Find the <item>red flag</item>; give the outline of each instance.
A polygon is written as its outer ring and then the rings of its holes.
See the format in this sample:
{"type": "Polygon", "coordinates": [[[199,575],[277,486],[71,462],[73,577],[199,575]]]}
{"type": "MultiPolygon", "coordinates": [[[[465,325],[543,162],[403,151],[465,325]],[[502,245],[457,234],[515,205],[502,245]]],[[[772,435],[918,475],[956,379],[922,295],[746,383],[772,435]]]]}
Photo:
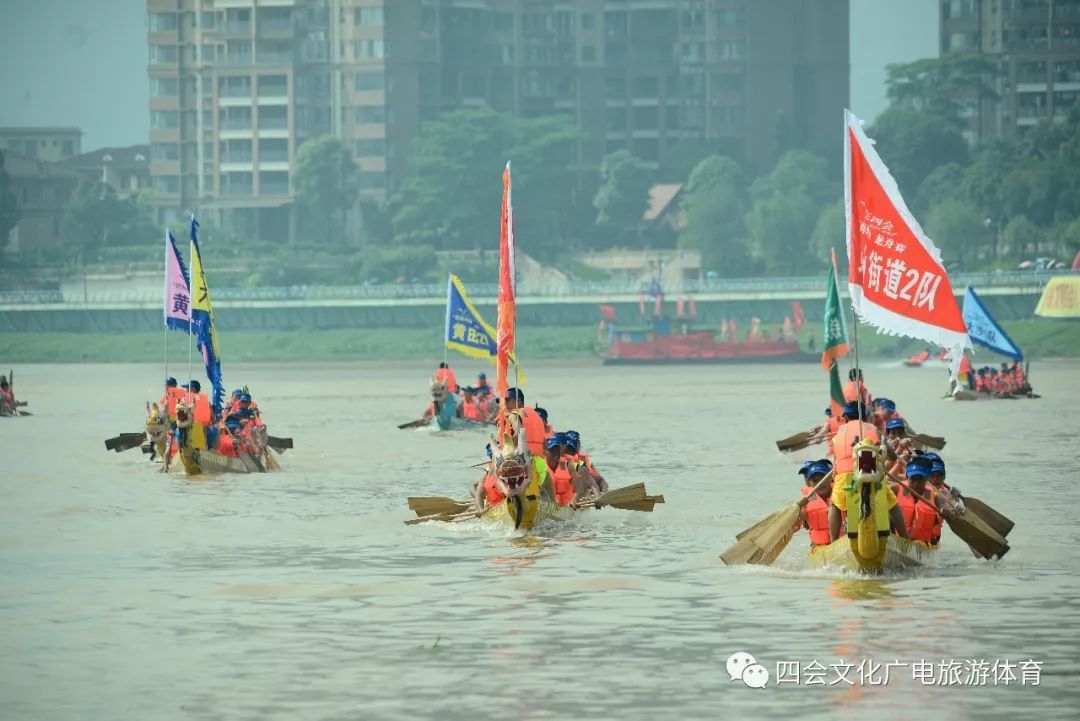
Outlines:
{"type": "Polygon", "coordinates": [[[505,399],[508,386],[507,376],[510,359],[515,347],[516,308],[515,251],[514,224],[511,191],[511,178],[510,163],[508,162],[503,174],[503,191],[500,228],[500,248],[496,364],[496,391],[499,399],[505,399]]]}
{"type": "Polygon", "coordinates": [[[806,319],[800,301],[792,301],[792,317],[794,330],[798,332],[805,323],[806,319]]]}
{"type": "Polygon", "coordinates": [[[689,302],[689,316],[692,318],[696,318],[696,303],[694,297],[690,295],[689,302]]]}
{"type": "Polygon", "coordinates": [[[608,305],[600,305],[600,309],[602,314],[605,319],[611,322],[616,322],[616,310],[614,306],[608,305]]]}
{"type": "Polygon", "coordinates": [[[753,341],[758,339],[760,327],[761,322],[759,318],[753,317],[751,323],[751,327],[747,337],[747,341],[753,341]]]}
{"type": "Polygon", "coordinates": [[[894,180],[861,127],[861,121],[849,111],[845,111],[845,196],[849,266],[849,290],[853,306],[860,319],[890,335],[902,335],[921,339],[950,349],[950,372],[954,379],[964,347],[970,346],[962,314],[941,261],[940,252],[926,235],[907,207],[894,180]]]}
{"type": "Polygon", "coordinates": [[[679,297],[676,302],[676,314],[678,318],[683,318],[685,311],[685,297],[679,297]]]}
{"type": "Polygon", "coordinates": [[[794,337],[793,328],[793,323],[791,317],[785,315],[783,326],[783,336],[784,340],[790,340],[794,337]]]}

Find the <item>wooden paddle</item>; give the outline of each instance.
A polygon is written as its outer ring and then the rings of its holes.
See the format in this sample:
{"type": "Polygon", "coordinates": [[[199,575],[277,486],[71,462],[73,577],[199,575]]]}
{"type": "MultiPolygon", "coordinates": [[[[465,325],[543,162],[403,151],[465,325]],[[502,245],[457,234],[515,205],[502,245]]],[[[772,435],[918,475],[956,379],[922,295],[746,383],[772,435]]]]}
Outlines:
{"type": "Polygon", "coordinates": [[[767,564],[771,563],[787,545],[799,520],[801,510],[834,475],[834,471],[830,471],[805,495],[799,500],[771,514],[760,522],[749,528],[747,533],[719,557],[726,565],[738,565],[750,563],[767,564]],[[753,533],[754,528],[760,529],[753,533]]]}
{"type": "Polygon", "coordinates": [[[617,489],[613,489],[592,500],[577,504],[578,509],[592,507],[598,509],[608,506],[624,510],[651,512],[655,504],[665,502],[663,495],[648,496],[644,483],[638,483],[617,489]]]}
{"type": "Polygon", "coordinates": [[[418,427],[429,424],[430,421],[427,419],[420,419],[397,425],[397,429],[406,429],[418,427]]]}
{"type": "Polygon", "coordinates": [[[783,452],[790,452],[801,450],[814,444],[822,442],[826,438],[822,434],[824,429],[821,425],[807,431],[800,432],[781,440],[776,441],[777,448],[783,452]]]}
{"type": "MultiPolygon", "coordinates": [[[[988,559],[1001,558],[1010,550],[1007,541],[974,511],[969,508],[962,514],[942,513],[936,505],[912,490],[908,484],[891,474],[887,474],[888,478],[909,491],[917,500],[941,515],[954,533],[969,546],[976,555],[988,559]]],[[[955,510],[956,506],[946,494],[942,494],[950,510],[955,510]]]]}
{"type": "Polygon", "coordinates": [[[946,444],[946,440],[942,437],[933,436],[920,433],[908,433],[907,436],[913,439],[917,444],[937,450],[943,449],[946,444]]]}
{"type": "Polygon", "coordinates": [[[966,507],[974,512],[979,516],[1001,536],[1006,537],[1015,525],[1013,521],[980,500],[976,498],[968,496],[961,496],[966,507]]]}
{"type": "Polygon", "coordinates": [[[411,497],[407,499],[409,509],[415,511],[418,516],[448,514],[453,514],[461,512],[472,506],[472,500],[458,500],[447,497],[411,497]]]}
{"type": "Polygon", "coordinates": [[[113,450],[118,453],[136,447],[141,446],[146,438],[146,433],[144,431],[136,433],[123,433],[116,436],[105,441],[105,446],[107,450],[113,450]]]}
{"type": "Polygon", "coordinates": [[[282,438],[271,436],[267,436],[267,445],[280,454],[286,450],[294,447],[292,438],[282,438]]]}

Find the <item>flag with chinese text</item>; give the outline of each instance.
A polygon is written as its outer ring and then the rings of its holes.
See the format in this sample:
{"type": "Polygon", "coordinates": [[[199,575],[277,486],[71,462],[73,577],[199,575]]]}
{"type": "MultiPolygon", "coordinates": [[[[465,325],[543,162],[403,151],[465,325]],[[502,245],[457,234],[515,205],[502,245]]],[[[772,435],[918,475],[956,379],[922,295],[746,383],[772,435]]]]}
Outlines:
{"type": "Polygon", "coordinates": [[[191,297],[189,276],[171,231],[166,230],[165,257],[166,270],[165,279],[164,306],[164,317],[165,325],[171,329],[190,332],[191,297]]]}
{"type": "Polygon", "coordinates": [[[955,380],[963,351],[970,343],[960,309],[943,266],[940,253],[908,209],[893,178],[862,129],[862,121],[845,109],[845,204],[849,268],[848,281],[852,305],[859,318],[888,335],[902,335],[923,340],[946,348],[949,353],[951,377],[955,380]]]}

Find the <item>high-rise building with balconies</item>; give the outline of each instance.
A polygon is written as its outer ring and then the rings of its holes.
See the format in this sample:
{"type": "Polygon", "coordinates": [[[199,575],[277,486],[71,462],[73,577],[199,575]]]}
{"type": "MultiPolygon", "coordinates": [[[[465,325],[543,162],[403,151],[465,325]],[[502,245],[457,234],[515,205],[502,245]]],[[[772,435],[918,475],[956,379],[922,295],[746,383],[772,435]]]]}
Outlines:
{"type": "Polygon", "coordinates": [[[423,123],[456,108],[485,105],[518,116],[565,114],[585,133],[577,152],[578,168],[595,172],[604,154],[624,147],[655,166],[666,162],[678,146],[727,151],[742,158],[753,172],[765,172],[788,147],[807,147],[838,160],[841,111],[848,100],[848,1],[836,0],[147,0],[150,51],[151,171],[156,203],[167,218],[190,211],[231,213],[262,237],[292,236],[292,185],[297,149],[306,139],[330,132],[348,143],[358,160],[361,195],[381,197],[404,177],[411,146],[423,123]]]}
{"type": "Polygon", "coordinates": [[[941,0],[940,48],[942,55],[953,53],[977,53],[999,60],[1000,73],[989,79],[999,98],[965,98],[970,126],[965,134],[972,141],[996,137],[1014,137],[1042,119],[1064,116],[1080,97],[1080,0],[941,0]]]}

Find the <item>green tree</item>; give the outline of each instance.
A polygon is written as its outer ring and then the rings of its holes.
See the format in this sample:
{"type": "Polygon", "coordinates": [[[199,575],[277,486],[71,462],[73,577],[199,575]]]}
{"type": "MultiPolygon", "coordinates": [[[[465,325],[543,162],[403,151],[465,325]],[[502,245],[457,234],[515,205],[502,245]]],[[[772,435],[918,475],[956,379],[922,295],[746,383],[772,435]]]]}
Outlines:
{"type": "Polygon", "coordinates": [[[969,163],[969,151],[958,125],[928,111],[904,106],[892,105],[879,115],[870,132],[876,143],[875,147],[895,178],[902,193],[913,195],[933,170],[942,164],[955,163],[963,166],[969,163]]]}
{"type": "Polygon", "coordinates": [[[493,248],[497,241],[502,169],[508,160],[512,162],[515,217],[522,248],[539,255],[554,254],[567,242],[566,220],[575,203],[575,177],[572,167],[574,145],[581,132],[564,116],[517,119],[486,108],[457,110],[424,125],[414,144],[406,177],[401,186],[401,200],[393,216],[395,242],[431,243],[443,249],[493,248]]]}
{"type": "Polygon", "coordinates": [[[965,168],[956,162],[951,162],[940,165],[932,170],[920,184],[912,205],[912,209],[918,218],[924,216],[934,204],[946,199],[957,199],[964,198],[963,185],[965,178],[965,168]]]}
{"type": "Polygon", "coordinates": [[[294,183],[297,201],[300,206],[303,225],[313,232],[321,232],[327,244],[343,242],[342,234],[344,213],[356,205],[358,194],[358,170],[350,148],[342,141],[327,134],[307,141],[297,151],[296,168],[294,183]],[[335,218],[342,220],[335,223],[335,218]]]}
{"type": "Polygon", "coordinates": [[[957,126],[962,115],[962,100],[998,99],[998,95],[993,88],[993,80],[1001,72],[1000,63],[986,56],[977,54],[948,54],[939,58],[928,58],[906,63],[887,65],[886,70],[886,93],[891,105],[919,110],[957,126]]]}
{"type": "Polygon", "coordinates": [[[754,182],[750,190],[752,205],[744,218],[750,241],[750,252],[758,258],[769,272],[792,274],[817,266],[811,247],[811,237],[822,211],[836,198],[837,188],[828,178],[827,162],[816,154],[803,150],[793,150],[782,155],[772,172],[754,182]]]}
{"type": "Polygon", "coordinates": [[[1006,248],[1006,254],[1021,257],[1031,251],[1036,251],[1044,238],[1044,233],[1039,227],[1024,215],[1020,215],[1011,219],[1003,231],[1003,238],[1006,248]]]}
{"type": "Polygon", "coordinates": [[[682,207],[686,217],[686,223],[678,239],[679,248],[701,251],[704,267],[733,275],[750,271],[745,242],[745,228],[743,220],[748,204],[745,178],[742,168],[731,158],[714,155],[701,160],[692,170],[683,192],[682,207]]]}
{"type": "Polygon", "coordinates": [[[972,268],[979,255],[988,255],[991,236],[984,217],[974,205],[964,200],[948,199],[935,205],[929,212],[926,222],[926,229],[929,236],[942,251],[944,261],[955,259],[966,269],[972,268]]]}
{"type": "Polygon", "coordinates": [[[811,237],[811,248],[816,258],[826,264],[831,263],[831,252],[836,249],[838,256],[844,256],[846,252],[846,222],[844,201],[840,200],[824,210],[818,218],[811,237]]]}
{"type": "Polygon", "coordinates": [[[597,224],[609,228],[620,236],[640,226],[643,215],[649,205],[649,189],[652,184],[652,172],[647,164],[626,150],[620,150],[603,157],[600,170],[601,184],[592,203],[598,212],[597,224]]]}
{"type": "Polygon", "coordinates": [[[5,158],[4,151],[0,148],[0,251],[2,251],[9,233],[17,224],[21,218],[21,210],[19,206],[18,199],[13,189],[11,179],[5,167],[5,158]]]}

